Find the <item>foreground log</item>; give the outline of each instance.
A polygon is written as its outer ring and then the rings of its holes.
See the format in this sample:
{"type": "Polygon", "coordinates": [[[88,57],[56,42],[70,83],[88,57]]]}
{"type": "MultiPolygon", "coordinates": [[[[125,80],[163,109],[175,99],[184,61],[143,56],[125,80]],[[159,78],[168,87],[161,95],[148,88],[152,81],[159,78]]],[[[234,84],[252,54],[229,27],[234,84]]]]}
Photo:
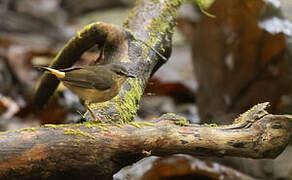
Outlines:
{"type": "Polygon", "coordinates": [[[24,129],[19,131],[2,133],[0,136],[0,179],[62,178],[77,178],[86,177],[107,179],[111,179],[113,174],[123,167],[133,163],[144,157],[151,155],[163,156],[173,154],[181,153],[199,156],[236,156],[254,158],[275,158],[284,150],[288,142],[290,116],[268,114],[265,110],[267,103],[263,103],[256,106],[249,111],[241,115],[232,125],[222,126],[218,126],[187,124],[185,119],[171,114],[167,114],[159,118],[150,126],[143,126],[139,128],[129,125],[125,125],[121,127],[110,125],[111,126],[86,122],[82,124],[64,125],[48,125],[35,129],[24,129]]]}

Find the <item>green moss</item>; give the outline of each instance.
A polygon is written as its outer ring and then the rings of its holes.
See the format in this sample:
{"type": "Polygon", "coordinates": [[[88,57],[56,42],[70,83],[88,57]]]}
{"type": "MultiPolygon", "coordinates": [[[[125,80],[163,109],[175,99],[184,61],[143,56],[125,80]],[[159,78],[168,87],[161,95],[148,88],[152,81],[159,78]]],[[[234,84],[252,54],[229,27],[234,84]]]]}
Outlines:
{"type": "Polygon", "coordinates": [[[151,2],[155,3],[159,3],[161,1],[159,0],[151,0],[151,2]]]}
{"type": "Polygon", "coordinates": [[[174,0],[169,3],[176,7],[179,6],[184,2],[186,1],[184,0],[174,0]]]}
{"type": "Polygon", "coordinates": [[[207,9],[213,4],[214,0],[189,0],[186,2],[192,2],[197,4],[200,9],[201,12],[209,17],[213,18],[217,17],[216,16],[207,12],[206,9],[207,9]]]}
{"type": "Polygon", "coordinates": [[[84,27],[82,31],[85,32],[90,31],[94,25],[95,26],[101,24],[101,22],[97,22],[99,21],[92,23],[84,27]]]}
{"type": "Polygon", "coordinates": [[[146,126],[153,126],[153,124],[148,122],[138,122],[139,125],[146,126]]]}
{"type": "Polygon", "coordinates": [[[72,48],[72,44],[78,40],[78,39],[82,39],[82,34],[83,34],[91,30],[92,27],[101,23],[102,22],[95,22],[93,23],[92,23],[84,27],[81,31],[77,32],[77,35],[76,36],[71,38],[63,47],[57,54],[53,60],[51,64],[52,65],[60,61],[61,60],[60,57],[62,54],[67,53],[63,50],[68,49],[66,50],[71,49],[69,50],[70,52],[72,48]]]}
{"type": "Polygon", "coordinates": [[[153,124],[152,123],[144,122],[130,122],[129,124],[135,127],[140,128],[143,126],[153,126],[153,124]]]}
{"type": "MultiPolygon", "coordinates": [[[[174,26],[176,25],[176,21],[175,20],[177,16],[178,8],[182,3],[185,0],[173,0],[166,3],[163,3],[159,0],[151,0],[151,3],[159,5],[156,7],[161,8],[159,15],[157,17],[153,18],[151,23],[147,28],[150,34],[148,39],[145,43],[149,44],[148,45],[162,53],[166,51],[165,47],[170,43],[173,32],[174,26]],[[162,7],[158,7],[162,5],[165,5],[162,7]],[[161,42],[163,41],[168,41],[166,42],[161,42]],[[159,47],[156,46],[159,45],[159,47]]],[[[150,57],[149,56],[149,51],[152,51],[145,44],[141,44],[137,42],[140,47],[142,47],[142,56],[145,60],[150,61],[151,61],[150,57]]],[[[133,17],[137,12],[138,14],[136,7],[140,7],[138,6],[136,1],[136,5],[134,9],[132,9],[128,16],[128,17],[124,24],[124,28],[127,28],[129,22],[133,17]]]]}
{"type": "Polygon", "coordinates": [[[84,27],[81,31],[78,31],[76,36],[74,37],[80,39],[82,38],[82,34],[89,31],[93,28],[93,26],[99,25],[101,22],[96,22],[89,24],[84,27]]]}
{"type": "Polygon", "coordinates": [[[118,128],[122,128],[122,127],[119,123],[113,122],[113,125],[117,126],[118,128]]]}
{"type": "Polygon", "coordinates": [[[143,89],[141,88],[142,80],[135,78],[137,79],[129,79],[128,82],[131,86],[131,90],[129,91],[128,91],[121,89],[120,95],[121,93],[123,97],[123,100],[119,95],[115,96],[112,100],[106,102],[100,103],[95,103],[89,106],[93,109],[98,109],[102,112],[106,112],[106,108],[110,108],[115,107],[117,111],[117,113],[109,115],[105,115],[107,120],[108,120],[113,123],[118,119],[118,123],[123,124],[130,122],[136,114],[137,110],[138,110],[139,106],[136,102],[140,102],[140,99],[143,93],[143,89]]]}
{"type": "Polygon", "coordinates": [[[82,131],[78,129],[65,128],[65,130],[64,134],[69,135],[79,135],[90,138],[94,139],[96,138],[88,133],[82,131]]]}
{"type": "Polygon", "coordinates": [[[162,116],[168,117],[175,118],[177,115],[173,113],[167,113],[162,116]]]}
{"type": "MultiPolygon", "coordinates": [[[[161,12],[158,17],[154,18],[153,18],[152,22],[147,28],[150,32],[150,37],[148,41],[146,43],[151,46],[154,47],[155,44],[158,43],[162,46],[158,47],[164,52],[165,50],[163,46],[163,43],[161,43],[162,39],[160,39],[166,37],[166,40],[170,41],[172,35],[173,29],[176,23],[177,22],[173,20],[177,17],[177,11],[183,0],[173,0],[166,3],[161,3],[166,5],[161,11],[161,12]],[[162,35],[160,37],[156,36],[158,35],[162,35]]],[[[138,4],[138,2],[136,2],[136,6],[130,12],[128,16],[123,25],[124,29],[125,28],[129,25],[129,21],[134,17],[137,10],[138,4]]],[[[152,2],[156,4],[160,3],[161,2],[158,0],[152,0],[152,2]]]]}
{"type": "Polygon", "coordinates": [[[98,127],[98,128],[102,127],[106,127],[109,125],[105,123],[98,123],[90,121],[82,123],[79,124],[89,128],[98,127]]]}
{"type": "Polygon", "coordinates": [[[21,132],[18,130],[14,130],[16,131],[8,131],[0,132],[0,136],[2,134],[7,134],[21,132]]]}
{"type": "MultiPolygon", "coordinates": [[[[114,103],[111,99],[110,101],[108,101],[100,103],[94,103],[90,104],[90,108],[93,110],[99,110],[102,114],[102,112],[106,112],[106,108],[109,107],[113,106],[115,105],[115,101],[114,103]]],[[[114,121],[115,117],[114,119],[114,116],[109,116],[111,115],[104,114],[105,118],[109,121],[114,121]]]]}
{"type": "Polygon", "coordinates": [[[82,142],[80,138],[76,138],[75,141],[75,142],[74,146],[79,147],[82,143],[80,142],[82,142]]]}
{"type": "MultiPolygon", "coordinates": [[[[170,41],[173,33],[174,26],[176,25],[176,21],[175,20],[177,16],[178,12],[178,7],[184,2],[186,1],[182,0],[172,0],[167,3],[163,3],[167,6],[163,7],[162,8],[161,12],[158,17],[153,18],[152,22],[147,28],[150,32],[150,38],[146,43],[153,47],[154,47],[156,43],[160,44],[159,50],[160,49],[163,53],[165,50],[162,44],[166,44],[161,42],[163,40],[160,38],[165,38],[166,41],[170,41]]],[[[203,13],[211,17],[215,17],[204,10],[210,7],[210,6],[213,2],[213,0],[189,0],[189,1],[197,3],[203,13]]],[[[152,2],[157,3],[159,3],[159,1],[153,0],[152,1],[152,2]]]]}
{"type": "Polygon", "coordinates": [[[129,124],[137,128],[138,128],[142,127],[136,122],[130,122],[129,124]]]}
{"type": "Polygon", "coordinates": [[[135,37],[135,36],[130,30],[126,29],[125,30],[130,33],[131,33],[135,40],[136,41],[132,41],[135,46],[143,48],[142,49],[142,55],[143,59],[149,62],[151,61],[151,59],[149,55],[149,52],[152,51],[147,45],[140,40],[135,37]]]}
{"type": "Polygon", "coordinates": [[[135,15],[136,10],[137,12],[137,7],[138,1],[136,1],[136,4],[133,9],[129,12],[127,17],[123,23],[123,27],[125,28],[128,27],[130,21],[135,15]]]}
{"type": "Polygon", "coordinates": [[[8,131],[0,132],[0,134],[6,134],[15,133],[19,133],[25,131],[34,131],[38,128],[34,127],[29,127],[31,128],[23,128],[18,130],[8,131]]]}
{"type": "Polygon", "coordinates": [[[90,24],[85,26],[81,31],[77,33],[77,38],[82,38],[82,33],[85,33],[90,31],[93,27],[101,24],[101,22],[95,22],[90,24]]]}
{"type": "Polygon", "coordinates": [[[184,126],[188,126],[189,124],[190,123],[186,120],[187,119],[183,117],[179,117],[175,119],[174,120],[176,125],[184,126]]]}
{"type": "Polygon", "coordinates": [[[31,128],[24,128],[20,130],[22,131],[34,131],[38,128],[34,127],[29,127],[31,128]]]}
{"type": "Polygon", "coordinates": [[[160,118],[164,119],[168,119],[174,121],[175,124],[177,125],[184,126],[188,126],[189,124],[189,123],[185,117],[179,116],[173,113],[167,113],[165,114],[160,118]]]}
{"type": "Polygon", "coordinates": [[[137,78],[136,79],[132,79],[128,81],[131,86],[131,90],[126,92],[122,92],[124,93],[124,99],[117,98],[115,99],[117,103],[116,106],[117,109],[119,113],[119,123],[123,124],[132,121],[134,116],[135,116],[139,107],[139,103],[138,105],[137,102],[140,102],[141,97],[143,93],[143,90],[141,86],[142,82],[142,80],[137,78]]]}
{"type": "Polygon", "coordinates": [[[97,123],[93,121],[91,121],[83,123],[84,126],[89,128],[93,128],[94,127],[98,128],[102,130],[107,130],[108,128],[108,124],[106,123],[97,123]]]}
{"type": "Polygon", "coordinates": [[[213,4],[214,0],[188,0],[189,2],[193,2],[197,4],[201,9],[206,10],[207,9],[213,4]]]}
{"type": "Polygon", "coordinates": [[[160,38],[165,38],[165,40],[170,41],[173,33],[173,29],[176,24],[175,20],[177,16],[178,8],[184,0],[173,0],[168,3],[164,3],[167,5],[161,10],[161,12],[158,17],[154,18],[153,18],[152,22],[148,28],[147,28],[150,32],[150,38],[146,43],[153,47],[154,47],[156,43],[159,43],[160,45],[159,49],[163,52],[165,51],[163,44],[166,44],[161,42],[163,40],[160,38]]]}
{"type": "Polygon", "coordinates": [[[267,102],[263,103],[260,103],[256,105],[255,104],[252,108],[241,114],[240,115],[239,117],[234,120],[233,124],[234,124],[246,121],[247,117],[250,120],[254,120],[261,117],[262,116],[268,114],[265,110],[268,106],[269,108],[269,103],[267,102]]]}
{"type": "Polygon", "coordinates": [[[45,124],[44,127],[50,127],[54,129],[58,128],[59,127],[63,127],[63,124],[55,125],[57,124],[45,124]]]}
{"type": "Polygon", "coordinates": [[[89,128],[94,128],[92,127],[98,128],[102,130],[105,130],[108,126],[108,124],[104,123],[98,123],[93,121],[89,121],[87,122],[72,124],[56,124],[58,125],[52,124],[47,124],[43,126],[45,127],[49,127],[54,129],[59,128],[64,128],[69,127],[67,128],[74,127],[79,127],[83,126],[89,128]]]}

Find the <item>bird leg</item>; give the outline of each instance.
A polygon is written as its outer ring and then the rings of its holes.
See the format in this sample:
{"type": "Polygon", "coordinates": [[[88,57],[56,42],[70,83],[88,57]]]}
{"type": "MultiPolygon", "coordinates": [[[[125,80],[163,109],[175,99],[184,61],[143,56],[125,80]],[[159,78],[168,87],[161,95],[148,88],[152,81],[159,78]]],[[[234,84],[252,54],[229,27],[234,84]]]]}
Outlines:
{"type": "Polygon", "coordinates": [[[102,121],[99,117],[95,115],[91,109],[88,101],[85,101],[84,104],[87,109],[90,113],[93,119],[97,122],[102,122],[102,121]]]}

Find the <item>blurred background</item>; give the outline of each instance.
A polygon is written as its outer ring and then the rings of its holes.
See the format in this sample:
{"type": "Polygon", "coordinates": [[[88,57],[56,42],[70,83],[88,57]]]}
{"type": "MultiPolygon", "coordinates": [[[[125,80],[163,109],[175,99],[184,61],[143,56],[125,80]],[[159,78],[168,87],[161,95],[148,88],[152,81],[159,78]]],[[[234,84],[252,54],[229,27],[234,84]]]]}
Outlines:
{"type": "MultiPolygon", "coordinates": [[[[292,47],[292,0],[214,0],[208,0],[208,12],[217,17],[212,18],[202,13],[196,5],[191,3],[186,3],[181,7],[177,27],[174,33],[172,55],[168,62],[157,71],[147,85],[136,119],[148,121],[170,111],[183,116],[193,123],[206,123],[229,124],[240,114],[256,104],[267,101],[271,103],[270,113],[292,113],[292,95],[291,91],[292,65],[291,57],[292,47]]],[[[31,104],[33,93],[42,73],[36,70],[33,65],[48,65],[63,45],[68,40],[86,25],[96,21],[100,21],[121,25],[134,5],[134,0],[0,0],[0,131],[13,130],[49,123],[54,124],[80,122],[85,109],[77,97],[64,87],[60,85],[54,96],[42,111],[35,111],[31,104]]],[[[234,158],[201,158],[205,161],[216,161],[255,177],[262,179],[292,179],[292,151],[290,145],[276,160],[258,160],[234,158]]],[[[151,175],[164,178],[157,169],[157,163],[166,168],[171,166],[157,157],[151,157],[126,168],[115,176],[116,179],[124,179],[129,176],[133,179],[151,178],[151,175]],[[149,164],[149,168],[144,171],[136,171],[135,168],[145,167],[143,163],[149,164]]],[[[99,52],[92,49],[84,54],[78,63],[82,65],[94,60],[99,56],[99,52]]],[[[195,161],[188,156],[169,157],[173,165],[181,163],[190,164],[195,161]],[[189,160],[177,162],[180,158],[189,160]]],[[[181,171],[174,168],[170,168],[174,176],[181,171]]]]}

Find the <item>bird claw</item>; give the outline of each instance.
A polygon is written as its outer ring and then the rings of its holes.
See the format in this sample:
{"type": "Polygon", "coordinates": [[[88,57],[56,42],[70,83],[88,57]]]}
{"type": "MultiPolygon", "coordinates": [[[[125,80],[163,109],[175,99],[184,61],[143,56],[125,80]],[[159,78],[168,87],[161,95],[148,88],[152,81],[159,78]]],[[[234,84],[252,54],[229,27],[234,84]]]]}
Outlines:
{"type": "Polygon", "coordinates": [[[103,122],[99,116],[95,114],[94,113],[90,107],[88,102],[85,102],[84,104],[87,109],[86,113],[83,115],[85,115],[89,112],[90,113],[92,118],[94,119],[92,120],[98,123],[102,123],[103,122]]]}

